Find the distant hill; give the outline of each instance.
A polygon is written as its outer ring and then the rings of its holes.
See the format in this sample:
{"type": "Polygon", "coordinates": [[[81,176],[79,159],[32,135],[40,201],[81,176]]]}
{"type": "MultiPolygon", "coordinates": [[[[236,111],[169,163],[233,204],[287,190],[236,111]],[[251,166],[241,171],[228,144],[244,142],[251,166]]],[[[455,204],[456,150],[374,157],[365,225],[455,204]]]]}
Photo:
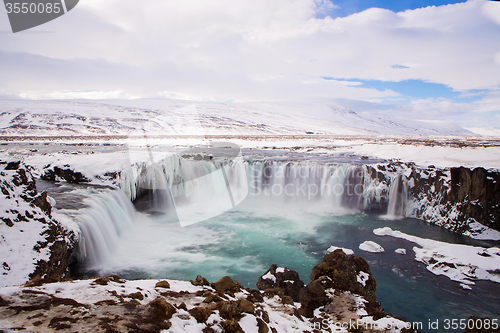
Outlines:
{"type": "Polygon", "coordinates": [[[163,99],[138,99],[136,100],[51,100],[47,101],[7,100],[0,101],[0,135],[31,135],[35,136],[58,135],[140,135],[144,133],[155,135],[298,135],[312,134],[333,135],[472,135],[473,133],[452,123],[439,121],[411,120],[396,120],[380,117],[362,117],[351,110],[338,105],[306,103],[225,103],[197,102],[163,99]]]}

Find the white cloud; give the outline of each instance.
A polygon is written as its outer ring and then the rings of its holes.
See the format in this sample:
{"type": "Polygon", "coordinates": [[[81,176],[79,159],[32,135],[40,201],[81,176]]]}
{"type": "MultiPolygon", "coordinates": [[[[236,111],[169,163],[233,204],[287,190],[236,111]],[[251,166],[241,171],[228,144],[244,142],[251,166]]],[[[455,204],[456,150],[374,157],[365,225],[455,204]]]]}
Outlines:
{"type": "Polygon", "coordinates": [[[495,2],[496,1],[486,1],[483,5],[482,10],[484,15],[491,20],[499,25],[500,25],[500,4],[495,2]]]}
{"type": "MultiPolygon", "coordinates": [[[[251,0],[174,1],[152,0],[140,3],[130,0],[85,0],[65,16],[32,30],[56,32],[48,34],[0,34],[0,94],[26,94],[32,96],[69,96],[67,91],[93,91],[93,95],[144,96],[187,96],[191,99],[236,100],[295,100],[345,98],[369,101],[396,100],[401,96],[391,90],[383,91],[364,88],[355,82],[341,80],[346,78],[394,81],[417,79],[444,84],[458,91],[473,89],[490,89],[490,94],[479,103],[467,105],[467,109],[492,110],[497,100],[492,94],[500,88],[500,52],[495,41],[500,39],[497,3],[476,0],[445,6],[424,8],[397,13],[387,10],[374,8],[343,18],[316,18],[317,13],[335,9],[329,0],[251,0]],[[339,80],[322,80],[325,75],[339,80]]],[[[432,100],[425,103],[415,102],[411,107],[420,112],[450,114],[462,105],[448,101],[432,100]]],[[[7,26],[2,20],[0,28],[7,26]]]]}
{"type": "Polygon", "coordinates": [[[494,58],[495,62],[500,65],[500,51],[498,52],[497,52],[494,58]]]}

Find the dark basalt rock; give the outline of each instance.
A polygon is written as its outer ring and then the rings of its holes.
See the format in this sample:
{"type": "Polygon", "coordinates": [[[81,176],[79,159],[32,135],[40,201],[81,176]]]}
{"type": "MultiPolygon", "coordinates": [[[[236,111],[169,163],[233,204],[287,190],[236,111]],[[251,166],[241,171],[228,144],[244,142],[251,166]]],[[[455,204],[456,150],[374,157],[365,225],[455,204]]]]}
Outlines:
{"type": "Polygon", "coordinates": [[[260,277],[256,285],[258,289],[263,290],[274,289],[278,289],[277,293],[281,296],[288,296],[292,298],[295,302],[299,302],[299,294],[300,290],[305,286],[302,280],[300,280],[298,273],[285,267],[283,272],[276,272],[279,265],[273,264],[267,272],[260,277]],[[263,277],[269,274],[274,275],[275,280],[265,278],[263,277]]]}
{"type": "Polygon", "coordinates": [[[471,218],[493,229],[500,230],[500,174],[497,172],[492,172],[482,168],[470,169],[462,167],[451,169],[451,189],[447,198],[451,202],[455,202],[460,203],[459,209],[461,213],[460,219],[466,221],[471,218]]]}
{"type": "Polygon", "coordinates": [[[408,183],[408,199],[416,203],[411,211],[407,212],[408,216],[418,218],[452,231],[463,234],[473,230],[470,225],[473,221],[493,229],[500,230],[500,172],[490,170],[480,167],[471,169],[464,167],[439,169],[432,165],[425,168],[418,167],[413,163],[392,162],[384,165],[366,166],[367,176],[376,183],[383,184],[380,190],[380,196],[373,198],[368,198],[365,209],[383,212],[387,210],[390,184],[393,176],[399,174],[406,174],[405,178],[408,183]]]}
{"type": "Polygon", "coordinates": [[[246,291],[248,291],[250,295],[248,297],[247,295],[247,300],[248,300],[254,303],[257,302],[263,302],[264,300],[264,298],[262,296],[260,291],[258,290],[247,288],[246,287],[246,291]]]}
{"type": "Polygon", "coordinates": [[[242,311],[240,307],[238,302],[234,301],[222,301],[221,303],[220,312],[220,316],[225,319],[229,320],[233,320],[233,319],[237,320],[241,319],[242,315],[242,311]]]}
{"type": "Polygon", "coordinates": [[[161,288],[170,289],[170,285],[168,281],[164,280],[160,280],[162,281],[158,281],[155,285],[155,288],[161,288]]]}
{"type": "Polygon", "coordinates": [[[333,252],[325,255],[322,262],[315,266],[312,270],[310,277],[312,281],[301,291],[299,296],[301,304],[301,314],[307,317],[311,317],[315,308],[327,304],[329,300],[325,292],[326,289],[332,288],[338,291],[346,291],[363,296],[368,302],[366,309],[369,314],[383,311],[382,307],[376,300],[375,292],[376,290],[376,281],[372,276],[368,264],[364,258],[353,256],[347,256],[340,248],[333,252]],[[368,278],[364,281],[365,285],[358,281],[358,277],[361,271],[368,274],[368,278]]]}
{"type": "Polygon", "coordinates": [[[480,168],[471,169],[462,167],[446,170],[436,170],[432,169],[426,170],[414,168],[409,177],[413,182],[413,186],[409,188],[409,196],[413,198],[418,202],[431,202],[435,206],[430,210],[432,214],[428,214],[425,206],[415,210],[412,215],[458,233],[464,233],[470,230],[470,222],[478,222],[493,229],[500,230],[500,173],[480,168]],[[457,211],[452,217],[449,213],[453,210],[457,211]]]}
{"type": "Polygon", "coordinates": [[[343,291],[348,291],[369,298],[375,298],[376,285],[376,281],[371,275],[370,269],[368,264],[364,258],[355,256],[348,256],[340,249],[338,249],[333,252],[325,255],[322,262],[312,268],[310,279],[313,281],[323,276],[331,278],[332,284],[332,288],[343,291]],[[370,275],[364,286],[356,280],[361,271],[370,275]]]}
{"type": "Polygon", "coordinates": [[[209,281],[205,278],[199,274],[198,274],[195,281],[191,280],[190,279],[191,284],[193,284],[195,286],[206,286],[210,285],[209,281]]]}
{"type": "Polygon", "coordinates": [[[169,303],[164,299],[160,297],[157,297],[157,298],[149,303],[149,306],[154,309],[156,313],[155,314],[160,317],[167,320],[171,318],[177,311],[174,306],[169,303]]]}
{"type": "MultiPolygon", "coordinates": [[[[29,275],[31,280],[40,278],[44,282],[54,282],[69,279],[70,275],[68,266],[70,262],[70,258],[72,250],[65,241],[60,240],[54,242],[50,247],[50,256],[48,261],[40,260],[37,262],[35,271],[29,275]]],[[[49,229],[51,233],[60,228],[49,229]]],[[[58,230],[54,232],[58,235],[58,230]]]]}
{"type": "Polygon", "coordinates": [[[40,208],[46,215],[51,216],[52,208],[52,207],[47,198],[47,192],[44,191],[33,199],[31,202],[32,205],[40,208]]]}
{"type": "Polygon", "coordinates": [[[21,161],[14,161],[16,162],[11,162],[7,163],[6,168],[5,166],[4,170],[18,170],[19,167],[21,163],[21,161]]]}
{"type": "Polygon", "coordinates": [[[189,310],[189,313],[196,319],[198,323],[203,323],[207,321],[207,320],[213,312],[209,309],[204,307],[198,307],[200,306],[196,307],[195,307],[189,310]]]}
{"type": "Polygon", "coordinates": [[[244,333],[243,329],[242,329],[237,320],[226,320],[222,322],[221,325],[226,333],[244,333]]]}
{"type": "Polygon", "coordinates": [[[324,284],[328,281],[323,277],[323,278],[312,281],[304,288],[300,292],[299,296],[301,305],[300,314],[307,317],[312,317],[315,309],[321,306],[326,305],[329,301],[325,291],[328,287],[324,284]]]}
{"type": "Polygon", "coordinates": [[[80,172],[75,171],[68,168],[64,169],[60,168],[56,166],[52,169],[45,169],[45,173],[39,177],[44,180],[52,181],[56,181],[60,179],[63,179],[68,182],[73,183],[87,183],[91,181],[80,172]]]}

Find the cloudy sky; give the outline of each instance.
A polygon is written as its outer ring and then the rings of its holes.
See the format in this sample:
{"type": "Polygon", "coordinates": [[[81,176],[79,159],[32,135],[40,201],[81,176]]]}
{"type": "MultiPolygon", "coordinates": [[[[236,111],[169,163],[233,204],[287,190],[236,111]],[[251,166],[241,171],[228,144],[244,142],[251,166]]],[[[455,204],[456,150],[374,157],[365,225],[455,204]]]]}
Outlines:
{"type": "Polygon", "coordinates": [[[124,98],[157,97],[210,101],[317,101],[344,105],[361,114],[382,114],[408,118],[449,120],[468,128],[500,129],[500,2],[480,0],[459,1],[305,0],[154,0],[142,1],[120,0],[82,0],[74,9],[56,20],[26,31],[12,34],[5,7],[0,7],[0,98],[60,99],[65,98],[124,98]]]}

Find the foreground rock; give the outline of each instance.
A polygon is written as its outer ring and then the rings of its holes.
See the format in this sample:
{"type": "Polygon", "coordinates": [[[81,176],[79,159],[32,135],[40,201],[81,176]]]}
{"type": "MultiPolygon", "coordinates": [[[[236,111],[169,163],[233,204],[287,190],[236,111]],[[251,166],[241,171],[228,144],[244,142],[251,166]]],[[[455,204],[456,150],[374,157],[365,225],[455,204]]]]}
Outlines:
{"type": "Polygon", "coordinates": [[[69,276],[68,263],[71,253],[76,241],[77,234],[69,224],[63,224],[55,218],[46,192],[38,193],[35,180],[31,172],[31,168],[18,161],[5,162],[0,160],[0,210],[1,214],[0,229],[0,266],[0,286],[18,284],[31,279],[35,283],[42,280],[49,281],[58,281],[69,276]]]}
{"type": "MultiPolygon", "coordinates": [[[[301,314],[308,317],[313,316],[314,311],[319,307],[331,303],[331,294],[349,293],[363,297],[365,305],[366,314],[373,315],[380,317],[386,316],[381,305],[376,300],[375,292],[376,290],[376,282],[371,274],[369,266],[364,258],[353,256],[347,256],[340,248],[333,252],[325,255],[322,262],[313,268],[310,276],[311,281],[305,288],[300,291],[301,314]]],[[[324,311],[336,310],[331,308],[325,307],[324,311]]]]}
{"type": "Polygon", "coordinates": [[[277,332],[342,332],[414,332],[405,328],[407,323],[402,320],[383,313],[375,298],[375,282],[364,259],[345,255],[340,249],[325,256],[323,261],[312,270],[313,281],[305,287],[295,271],[273,265],[259,280],[258,285],[263,291],[243,288],[241,284],[227,276],[214,283],[210,283],[201,276],[190,282],[171,280],[142,280],[126,281],[115,275],[93,279],[44,284],[39,286],[0,287],[0,328],[42,332],[204,332],[257,332],[262,333],[277,332]],[[295,303],[293,297],[301,301],[295,303]],[[297,284],[297,288],[289,287],[297,284]]]}
{"type": "Polygon", "coordinates": [[[300,280],[298,273],[285,267],[285,268],[279,267],[274,263],[269,270],[263,275],[259,279],[256,285],[257,285],[258,289],[271,293],[275,293],[283,298],[284,296],[288,297],[295,302],[299,302],[299,293],[304,288],[304,284],[302,280],[300,280]]]}

